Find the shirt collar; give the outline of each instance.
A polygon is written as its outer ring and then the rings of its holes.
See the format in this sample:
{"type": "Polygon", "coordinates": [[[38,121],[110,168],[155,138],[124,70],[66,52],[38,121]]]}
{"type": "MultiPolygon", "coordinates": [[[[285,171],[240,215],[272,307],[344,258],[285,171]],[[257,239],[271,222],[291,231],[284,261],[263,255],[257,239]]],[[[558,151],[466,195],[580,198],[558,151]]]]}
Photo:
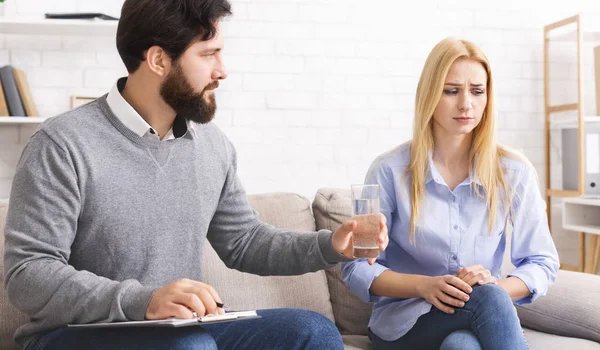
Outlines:
{"type": "Polygon", "coordinates": [[[444,184],[444,182],[441,176],[435,166],[432,159],[432,153],[430,150],[428,153],[428,167],[426,180],[426,184],[428,184],[432,181],[435,180],[436,183],[440,184],[444,184]]]}
{"type": "MultiPolygon", "coordinates": [[[[121,94],[124,88],[128,77],[121,77],[113,86],[107,97],[107,102],[111,110],[120,121],[128,128],[140,137],[142,137],[153,129],[123,97],[121,94]]],[[[173,133],[177,137],[183,136],[190,129],[192,134],[196,138],[196,132],[192,121],[186,121],[180,117],[176,117],[172,128],[167,134],[173,133]]]]}
{"type": "MultiPolygon", "coordinates": [[[[445,182],[435,166],[433,162],[432,156],[432,152],[430,150],[428,153],[428,163],[429,167],[425,183],[427,184],[432,181],[434,181],[441,185],[445,185],[445,182]]],[[[482,183],[476,175],[475,163],[471,170],[471,175],[463,181],[460,185],[471,185],[472,182],[482,187],[482,183]]]]}

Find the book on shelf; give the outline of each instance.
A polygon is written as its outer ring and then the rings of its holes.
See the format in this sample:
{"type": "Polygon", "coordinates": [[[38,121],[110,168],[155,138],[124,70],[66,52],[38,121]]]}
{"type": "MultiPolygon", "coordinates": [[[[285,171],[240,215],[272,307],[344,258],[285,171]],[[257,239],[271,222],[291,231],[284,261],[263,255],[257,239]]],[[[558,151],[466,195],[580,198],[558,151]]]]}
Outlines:
{"type": "Polygon", "coordinates": [[[13,67],[13,73],[18,90],[25,110],[26,116],[40,116],[34,102],[25,73],[21,70],[13,67]]]}
{"type": "Polygon", "coordinates": [[[4,96],[4,93],[1,82],[1,78],[0,81],[0,117],[10,116],[9,115],[8,107],[6,101],[6,100],[4,96]]]}
{"type": "Polygon", "coordinates": [[[15,79],[13,72],[13,66],[7,65],[0,68],[0,80],[2,84],[4,95],[10,116],[26,116],[25,111],[15,79]]]}

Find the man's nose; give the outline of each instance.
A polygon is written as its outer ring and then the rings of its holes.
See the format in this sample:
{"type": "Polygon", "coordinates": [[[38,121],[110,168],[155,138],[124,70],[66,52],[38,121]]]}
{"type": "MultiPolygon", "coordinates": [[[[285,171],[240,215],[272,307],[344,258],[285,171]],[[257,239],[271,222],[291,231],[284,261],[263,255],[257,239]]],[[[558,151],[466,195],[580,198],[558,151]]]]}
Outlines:
{"type": "Polygon", "coordinates": [[[213,74],[211,78],[214,80],[221,80],[226,79],[228,75],[225,65],[221,63],[213,72],[213,74]]]}

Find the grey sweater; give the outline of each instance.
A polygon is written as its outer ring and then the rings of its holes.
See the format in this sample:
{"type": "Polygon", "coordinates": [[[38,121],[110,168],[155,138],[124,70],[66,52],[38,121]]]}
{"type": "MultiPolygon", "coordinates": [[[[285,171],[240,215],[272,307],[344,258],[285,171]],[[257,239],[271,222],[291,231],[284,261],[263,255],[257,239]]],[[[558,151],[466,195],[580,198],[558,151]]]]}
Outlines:
{"type": "Polygon", "coordinates": [[[12,303],[31,317],[31,321],[17,330],[14,340],[23,344],[33,336],[72,323],[143,320],[148,303],[157,288],[183,277],[201,281],[202,250],[206,237],[227,266],[243,271],[263,275],[292,275],[318,270],[345,259],[331,248],[331,231],[321,230],[317,234],[284,231],[260,222],[248,203],[236,173],[236,155],[233,145],[213,123],[194,125],[196,136],[188,130],[181,138],[161,142],[142,138],[124,126],[108,107],[105,96],[92,103],[46,121],[28,142],[19,161],[13,183],[5,233],[6,237],[4,261],[5,287],[12,303]]]}

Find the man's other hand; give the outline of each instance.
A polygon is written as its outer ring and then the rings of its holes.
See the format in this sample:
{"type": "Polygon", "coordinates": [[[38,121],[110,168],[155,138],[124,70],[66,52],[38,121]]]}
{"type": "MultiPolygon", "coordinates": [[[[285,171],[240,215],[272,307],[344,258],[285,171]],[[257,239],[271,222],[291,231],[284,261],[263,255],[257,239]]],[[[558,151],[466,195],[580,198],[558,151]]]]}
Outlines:
{"type": "Polygon", "coordinates": [[[158,289],[153,295],[146,311],[145,318],[149,320],[160,319],[165,319],[171,317],[189,319],[194,317],[194,312],[200,317],[210,314],[223,314],[225,310],[217,307],[217,303],[223,303],[213,287],[204,283],[188,279],[181,279],[158,289]]]}

